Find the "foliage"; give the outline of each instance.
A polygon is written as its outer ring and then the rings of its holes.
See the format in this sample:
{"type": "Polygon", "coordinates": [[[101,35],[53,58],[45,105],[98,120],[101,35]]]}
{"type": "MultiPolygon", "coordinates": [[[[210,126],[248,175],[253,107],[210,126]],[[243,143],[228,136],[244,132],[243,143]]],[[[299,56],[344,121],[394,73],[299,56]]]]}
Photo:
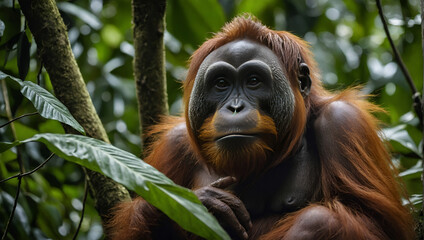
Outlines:
{"type": "Polygon", "coordinates": [[[35,141],[44,143],[54,153],[62,158],[80,165],[91,170],[99,172],[122,184],[142,197],[166,214],[181,226],[186,229],[208,239],[229,238],[225,232],[208,212],[208,211],[191,191],[175,184],[169,179],[161,173],[132,154],[99,140],[83,136],[68,134],[56,134],[46,133],[44,134],[36,134],[31,138],[12,143],[2,143],[2,148],[0,152],[6,150],[19,144],[35,141]],[[183,218],[178,216],[186,216],[183,218]]]}
{"type": "MultiPolygon", "coordinates": [[[[381,105],[388,113],[378,115],[384,125],[382,133],[391,144],[393,160],[406,184],[407,190],[415,209],[421,209],[422,185],[420,178],[422,169],[421,156],[422,135],[416,115],[413,111],[411,93],[393,57],[373,0],[367,1],[290,0],[286,1],[268,0],[264,1],[244,0],[168,0],[167,11],[167,31],[165,35],[168,87],[168,98],[172,115],[181,112],[181,99],[180,82],[184,79],[188,58],[197,47],[234,16],[245,12],[252,13],[271,28],[290,31],[310,42],[321,70],[323,81],[328,88],[338,90],[354,85],[363,85],[365,93],[372,94],[371,100],[381,105]]],[[[140,154],[139,126],[132,72],[133,55],[131,21],[131,6],[128,1],[77,0],[69,2],[57,2],[66,23],[73,50],[98,113],[107,131],[113,145],[136,155],[140,154]]],[[[71,239],[80,219],[84,189],[84,174],[79,166],[55,156],[40,170],[22,179],[22,189],[9,235],[9,239],[71,239]]],[[[51,92],[52,88],[48,76],[37,57],[36,47],[17,5],[11,0],[0,0],[0,70],[9,75],[18,76],[34,83],[51,92]]],[[[419,1],[400,1],[384,0],[384,11],[389,23],[389,29],[418,89],[422,89],[422,63],[420,29],[419,1]]],[[[0,153],[0,180],[19,174],[18,153],[26,171],[33,169],[50,156],[50,151],[42,144],[30,142],[0,153]]],[[[11,142],[27,139],[41,133],[63,133],[63,129],[58,121],[35,115],[20,120],[0,129],[0,142],[11,142]]],[[[11,117],[7,113],[5,95],[0,94],[0,126],[10,119],[40,110],[21,94],[21,86],[13,81],[2,82],[7,88],[11,117]]],[[[99,239],[103,236],[100,219],[93,207],[92,199],[88,198],[79,239],[99,239]]],[[[0,184],[0,229],[4,229],[14,201],[18,181],[13,179],[0,184]]]]}
{"type": "Polygon", "coordinates": [[[4,79],[7,77],[13,80],[20,85],[21,89],[21,93],[28,99],[32,102],[38,113],[45,118],[50,119],[57,120],[63,123],[67,124],[71,126],[76,130],[84,134],[85,132],[83,128],[72,116],[69,112],[67,108],[59,101],[49,92],[35,83],[28,81],[23,81],[17,78],[7,75],[0,71],[0,79],[4,79]]]}

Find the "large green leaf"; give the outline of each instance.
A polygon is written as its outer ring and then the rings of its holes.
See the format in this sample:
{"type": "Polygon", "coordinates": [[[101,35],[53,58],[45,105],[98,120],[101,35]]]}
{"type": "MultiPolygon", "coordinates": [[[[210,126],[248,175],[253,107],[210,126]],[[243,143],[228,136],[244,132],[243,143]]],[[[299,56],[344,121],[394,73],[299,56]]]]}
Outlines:
{"type": "Polygon", "coordinates": [[[23,81],[19,79],[12,76],[6,74],[0,71],[0,79],[8,78],[13,80],[18,83],[21,87],[21,93],[32,102],[35,108],[36,108],[40,115],[48,119],[56,120],[66,124],[72,127],[81,133],[85,133],[83,128],[74,118],[66,107],[49,92],[43,88],[32,82],[28,81],[23,81]]]}
{"type": "Polygon", "coordinates": [[[134,191],[163,212],[185,229],[207,239],[230,239],[229,237],[216,220],[207,210],[190,190],[179,186],[174,183],[164,175],[132,154],[99,140],[79,135],[61,134],[39,134],[22,142],[38,141],[46,144],[49,149],[57,155],[65,159],[81,165],[87,168],[101,173],[124,185],[128,188],[134,191]]]}

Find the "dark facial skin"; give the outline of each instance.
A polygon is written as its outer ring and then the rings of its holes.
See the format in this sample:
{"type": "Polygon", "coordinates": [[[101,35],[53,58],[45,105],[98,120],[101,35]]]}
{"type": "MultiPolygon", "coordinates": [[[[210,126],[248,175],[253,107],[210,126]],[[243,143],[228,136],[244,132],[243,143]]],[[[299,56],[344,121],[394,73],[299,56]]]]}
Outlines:
{"type": "Polygon", "coordinates": [[[294,97],[278,58],[270,49],[263,45],[246,39],[242,39],[228,43],[214,51],[204,60],[199,69],[189,103],[189,116],[191,126],[196,135],[205,119],[217,112],[216,117],[221,119],[215,125],[216,130],[225,136],[217,136],[217,140],[228,142],[229,138],[235,141],[249,141],[250,134],[242,134],[256,127],[256,117],[253,110],[260,110],[260,112],[272,117],[279,132],[283,132],[291,118],[294,107],[294,97]]]}

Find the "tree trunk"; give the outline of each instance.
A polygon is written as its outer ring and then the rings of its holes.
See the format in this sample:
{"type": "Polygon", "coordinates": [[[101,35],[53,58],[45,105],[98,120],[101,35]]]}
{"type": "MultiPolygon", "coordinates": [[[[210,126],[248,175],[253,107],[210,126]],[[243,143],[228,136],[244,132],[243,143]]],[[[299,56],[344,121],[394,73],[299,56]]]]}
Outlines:
{"type": "Polygon", "coordinates": [[[165,18],[166,0],[132,0],[133,18],[133,33],[135,52],[134,67],[134,74],[136,85],[139,108],[139,114],[141,130],[141,136],[145,147],[149,140],[145,138],[143,131],[150,126],[159,121],[160,116],[167,114],[168,110],[166,87],[165,50],[163,38],[165,30],[165,18]]]}
{"type": "MultiPolygon", "coordinates": [[[[107,135],[93,105],[81,74],[74,57],[67,34],[67,30],[57,8],[55,1],[51,0],[19,0],[20,5],[29,27],[37,44],[38,52],[50,77],[56,97],[68,108],[73,116],[85,129],[87,136],[109,142],[107,135]]],[[[123,186],[100,174],[92,171],[86,170],[89,180],[90,190],[92,195],[95,200],[95,207],[102,218],[103,222],[107,221],[110,210],[115,204],[129,198],[129,193],[123,186]]],[[[64,126],[67,133],[76,133],[70,127],[64,126]]]]}

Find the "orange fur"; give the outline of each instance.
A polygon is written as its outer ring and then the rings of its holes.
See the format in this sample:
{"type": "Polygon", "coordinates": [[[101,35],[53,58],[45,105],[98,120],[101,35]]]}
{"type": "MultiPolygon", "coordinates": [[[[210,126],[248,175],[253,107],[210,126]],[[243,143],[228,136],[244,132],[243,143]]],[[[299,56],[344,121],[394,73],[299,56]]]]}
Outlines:
{"type": "MultiPolygon", "coordinates": [[[[254,220],[252,229],[249,233],[250,239],[293,239],[291,230],[310,224],[317,228],[315,239],[413,239],[413,223],[407,208],[401,204],[402,192],[396,179],[389,153],[378,135],[378,121],[371,113],[381,110],[364,99],[356,88],[337,93],[330,93],[322,87],[318,69],[306,42],[287,32],[270,30],[258,21],[249,16],[237,17],[212,38],[208,40],[193,54],[184,87],[185,118],[165,118],[164,123],[151,130],[156,141],[150,148],[146,161],[161,171],[177,183],[192,189],[205,161],[217,172],[227,174],[234,174],[242,178],[250,174],[258,174],[254,170],[275,166],[295,152],[304,133],[307,123],[321,127],[316,133],[319,158],[321,165],[320,180],[317,184],[320,200],[302,209],[286,215],[273,215],[254,220]],[[258,142],[252,149],[245,149],[241,155],[249,163],[241,167],[237,154],[226,153],[224,157],[237,160],[226,166],[217,154],[220,150],[207,138],[214,136],[213,115],[204,122],[199,136],[194,136],[188,120],[188,104],[197,72],[201,63],[211,52],[229,42],[242,38],[247,38],[268,46],[278,56],[295,95],[295,112],[287,132],[276,141],[277,149],[284,154],[274,163],[265,162],[273,143],[258,142]],[[297,81],[299,58],[310,67],[312,83],[311,91],[308,97],[303,98],[297,89],[297,81]],[[329,216],[329,222],[322,222],[317,216],[329,216]],[[202,153],[199,149],[203,143],[206,151],[202,153]],[[308,122],[314,117],[319,119],[315,122],[308,122]]],[[[151,216],[152,211],[143,200],[138,199],[122,205],[111,225],[113,230],[117,232],[116,239],[137,239],[142,232],[147,233],[155,219],[161,218],[160,214],[151,216]]],[[[273,122],[264,116],[260,116],[264,126],[258,126],[274,135],[273,122]]],[[[149,239],[150,236],[144,236],[140,239],[149,239]]],[[[179,238],[184,239],[186,235],[181,234],[179,238]]]]}
{"type": "MultiPolygon", "coordinates": [[[[322,169],[322,186],[324,201],[329,202],[337,198],[353,213],[357,214],[358,224],[364,219],[370,219],[379,223],[374,230],[376,236],[385,236],[385,238],[378,237],[374,239],[412,239],[413,222],[407,209],[401,203],[401,192],[398,182],[393,176],[396,174],[389,153],[377,133],[379,129],[377,120],[370,112],[381,111],[378,107],[366,101],[354,88],[336,95],[322,107],[324,115],[329,102],[342,101],[353,107],[357,113],[357,117],[347,120],[347,126],[339,126],[343,133],[338,139],[334,139],[340,148],[340,156],[334,156],[326,155],[324,151],[320,156],[322,169]]],[[[344,222],[351,225],[349,219],[345,217],[344,222]]]]}

